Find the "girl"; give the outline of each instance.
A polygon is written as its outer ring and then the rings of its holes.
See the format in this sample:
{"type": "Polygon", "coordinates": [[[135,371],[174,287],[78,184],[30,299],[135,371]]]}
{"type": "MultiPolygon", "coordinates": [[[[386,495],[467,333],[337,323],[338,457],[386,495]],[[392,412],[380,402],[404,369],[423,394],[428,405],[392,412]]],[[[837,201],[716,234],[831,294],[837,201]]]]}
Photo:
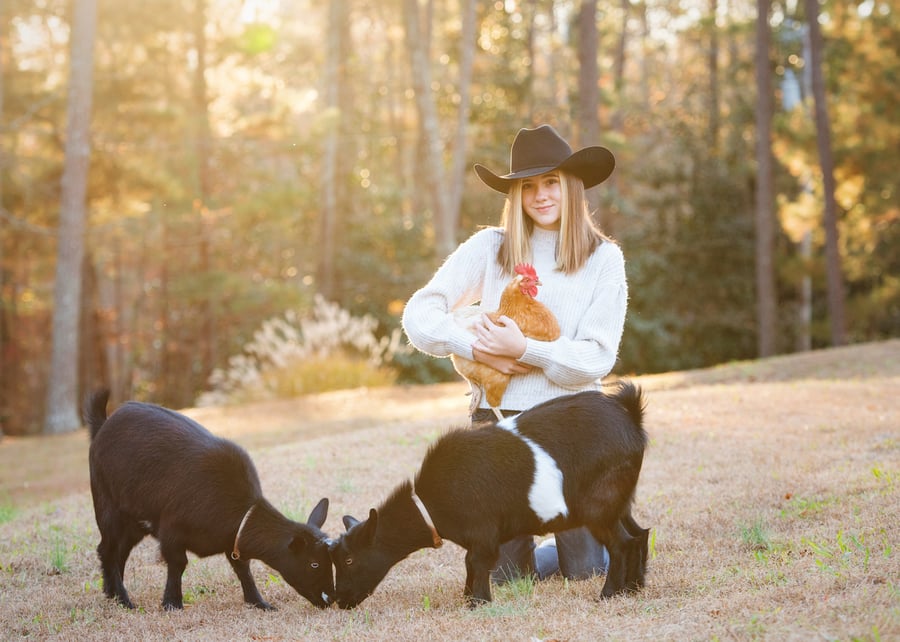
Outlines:
{"type": "MultiPolygon", "coordinates": [[[[513,141],[510,156],[510,172],[501,176],[477,163],[474,171],[485,184],[507,196],[500,226],[478,230],[452,253],[423,288],[414,293],[404,309],[402,324],[411,344],[421,351],[440,358],[455,354],[487,364],[512,376],[501,402],[503,416],[511,416],[554,397],[600,387],[600,380],[613,369],[623,329],[627,303],[627,287],[622,250],[594,226],[583,192],[607,179],[616,164],[610,151],[597,145],[576,151],[548,124],[531,129],[521,129],[513,141]],[[476,325],[474,336],[455,321],[453,311],[479,301],[483,310],[494,310],[518,263],[532,263],[542,284],[536,298],[552,311],[560,324],[561,336],[550,343],[525,337],[513,319],[501,317],[496,325],[484,314],[476,325]]],[[[608,554],[585,528],[560,533],[536,550],[531,536],[504,544],[495,580],[535,571],[540,579],[558,572],[573,580],[607,572],[608,554]]],[[[495,419],[485,399],[476,399],[472,422],[495,419]]]]}

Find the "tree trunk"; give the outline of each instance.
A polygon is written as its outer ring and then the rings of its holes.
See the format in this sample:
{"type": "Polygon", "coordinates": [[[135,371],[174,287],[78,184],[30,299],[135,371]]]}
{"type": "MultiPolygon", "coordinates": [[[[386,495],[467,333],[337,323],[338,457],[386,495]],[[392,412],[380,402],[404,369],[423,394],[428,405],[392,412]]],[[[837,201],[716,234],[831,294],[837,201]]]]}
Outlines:
{"type": "Polygon", "coordinates": [[[621,0],[620,7],[622,18],[619,28],[619,37],[616,48],[613,66],[614,72],[614,85],[616,106],[611,117],[611,129],[618,133],[622,133],[624,129],[624,98],[623,94],[624,86],[624,74],[626,61],[628,25],[631,12],[631,5],[630,0],[621,0]]]}
{"type": "Polygon", "coordinates": [[[536,32],[537,0],[524,0],[522,4],[523,22],[523,28],[526,32],[525,47],[525,56],[530,62],[526,76],[522,83],[522,103],[519,109],[520,113],[520,122],[534,124],[535,86],[535,60],[537,53],[535,44],[536,32]]]}
{"type": "Polygon", "coordinates": [[[828,301],[832,345],[839,346],[846,344],[844,301],[844,288],[839,247],[839,233],[837,225],[837,207],[835,197],[834,165],[831,147],[830,124],[825,93],[822,51],[823,47],[821,31],[818,20],[818,0],[805,0],[805,8],[809,30],[811,79],[815,106],[814,112],[817,137],[817,143],[823,183],[824,213],[823,222],[826,241],[826,266],[828,301]]]}
{"type": "Polygon", "coordinates": [[[641,28],[641,51],[642,49],[640,83],[641,93],[641,103],[644,109],[649,112],[651,111],[650,98],[650,68],[652,64],[651,55],[653,50],[650,44],[650,30],[648,13],[646,3],[641,2],[637,6],[641,28]]]}
{"type": "MultiPolygon", "coordinates": [[[[173,341],[172,335],[173,331],[169,322],[173,305],[170,301],[170,292],[169,267],[172,253],[170,249],[172,235],[170,227],[170,213],[166,205],[155,198],[153,211],[158,212],[159,220],[159,255],[162,259],[159,263],[159,293],[157,299],[157,322],[154,327],[160,339],[159,344],[158,373],[169,373],[171,369],[171,360],[170,346],[173,341]]],[[[134,319],[134,329],[137,330],[141,324],[140,318],[135,314],[134,319]]],[[[132,332],[133,337],[139,332],[132,332]]],[[[136,303],[140,305],[140,298],[136,303]]]]}
{"type": "Polygon", "coordinates": [[[719,57],[719,40],[716,19],[718,8],[718,0],[710,0],[710,45],[708,59],[709,87],[709,103],[708,107],[709,115],[708,127],[709,147],[713,155],[717,154],[720,124],[719,103],[719,81],[718,77],[719,57]]]}
{"type": "MultiPolygon", "coordinates": [[[[210,233],[208,227],[208,216],[211,206],[210,156],[212,147],[209,118],[209,108],[208,91],[206,79],[207,60],[206,18],[207,0],[196,0],[195,4],[193,33],[197,59],[193,83],[194,157],[197,196],[194,209],[199,243],[199,274],[210,274],[210,233]]],[[[199,349],[203,373],[211,373],[216,361],[215,349],[216,341],[216,312],[213,303],[207,296],[200,304],[202,329],[198,337],[199,349]]]]}
{"type": "Polygon", "coordinates": [[[448,214],[454,240],[459,221],[461,204],[467,166],[467,135],[470,112],[470,92],[476,43],[476,21],[475,0],[463,0],[461,9],[462,13],[459,58],[459,77],[457,83],[460,99],[453,152],[453,160],[449,193],[448,214]]]}
{"type": "Polygon", "coordinates": [[[771,145],[771,133],[774,108],[774,100],[771,83],[771,70],[769,56],[771,36],[768,20],[772,0],[757,0],[758,14],[756,34],[756,54],[755,58],[757,89],[757,106],[756,119],[757,135],[756,148],[757,164],[756,197],[756,261],[758,356],[762,358],[776,353],[776,304],[774,264],[774,219],[773,164],[771,145]]]}
{"type": "MultiPolygon", "coordinates": [[[[620,4],[621,18],[613,65],[614,108],[611,115],[610,128],[613,134],[624,140],[625,120],[625,97],[624,93],[625,83],[624,78],[627,54],[628,36],[628,26],[631,14],[631,0],[621,0],[620,4]]],[[[609,205],[603,213],[602,221],[598,221],[602,226],[603,231],[608,235],[615,236],[620,212],[620,190],[618,173],[614,172],[606,182],[609,205]]]]}
{"type": "Polygon", "coordinates": [[[90,150],[89,132],[92,100],[93,51],[96,26],[96,0],[75,0],[71,37],[71,54],[64,169],[61,184],[61,204],[54,300],[51,365],[47,394],[44,433],[54,434],[76,430],[81,424],[78,413],[79,328],[86,211],[86,197],[90,150]]]}
{"type": "Polygon", "coordinates": [[[403,0],[403,12],[408,53],[412,72],[412,81],[423,139],[422,146],[425,161],[423,170],[425,186],[434,209],[433,215],[435,235],[435,252],[437,258],[444,259],[455,247],[455,223],[449,210],[445,185],[442,152],[442,145],[436,107],[431,88],[431,78],[426,43],[423,36],[417,0],[403,0]]]}
{"type": "Polygon", "coordinates": [[[579,129],[578,146],[582,147],[591,144],[595,144],[599,136],[599,92],[598,81],[599,77],[598,56],[599,40],[596,20],[597,0],[584,0],[581,5],[578,20],[578,42],[577,57],[579,62],[578,85],[579,98],[578,107],[578,119],[579,129]]]}
{"type": "MultiPolygon", "coordinates": [[[[540,122],[548,122],[558,114],[570,114],[572,110],[569,87],[569,65],[562,48],[551,44],[545,48],[548,73],[548,87],[549,95],[542,97],[540,122]]],[[[548,30],[552,38],[561,31],[558,14],[551,2],[547,8],[548,30]]]]}
{"type": "MultiPolygon", "coordinates": [[[[597,0],[583,0],[578,17],[578,46],[577,55],[579,63],[578,86],[578,132],[578,147],[597,144],[599,139],[599,75],[598,56],[599,40],[596,20],[597,0]]],[[[589,189],[586,194],[590,210],[594,212],[599,211],[600,197],[598,189],[589,189]]],[[[607,232],[612,233],[608,225],[607,232]]]]}
{"type": "Polygon", "coordinates": [[[320,240],[318,269],[319,281],[319,289],[328,300],[335,300],[335,239],[338,222],[337,191],[337,171],[340,125],[342,117],[340,110],[340,93],[342,40],[347,13],[346,2],[342,0],[334,0],[329,6],[326,42],[323,97],[325,110],[328,114],[326,121],[326,131],[324,135],[321,182],[322,196],[320,223],[320,240]]]}
{"type": "MultiPolygon", "coordinates": [[[[6,143],[6,130],[7,126],[4,109],[4,80],[6,76],[9,62],[8,58],[9,44],[9,19],[6,2],[0,5],[0,220],[5,210],[4,201],[3,176],[8,163],[7,152],[10,148],[6,143]]],[[[5,374],[11,370],[11,364],[6,364],[6,348],[9,340],[6,322],[6,313],[7,305],[4,297],[5,287],[4,254],[4,226],[0,224],[0,440],[4,432],[3,425],[6,414],[6,403],[8,387],[5,374]]]]}

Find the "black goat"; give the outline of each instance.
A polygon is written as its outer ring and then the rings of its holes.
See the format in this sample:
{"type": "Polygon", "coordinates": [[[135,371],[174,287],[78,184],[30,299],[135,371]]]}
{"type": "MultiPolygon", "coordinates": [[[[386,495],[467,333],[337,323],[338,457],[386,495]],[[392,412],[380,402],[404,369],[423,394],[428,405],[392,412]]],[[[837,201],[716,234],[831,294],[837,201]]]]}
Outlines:
{"type": "Polygon", "coordinates": [[[343,521],[348,530],[332,543],[331,554],[336,570],[335,600],[341,608],[353,608],[372,593],[391,567],[418,549],[440,545],[442,536],[467,549],[465,595],[471,605],[491,600],[490,571],[497,563],[500,544],[520,534],[539,534],[584,526],[609,549],[610,564],[602,594],[603,598],[638,589],[644,585],[648,530],[639,527],[630,514],[647,440],[643,422],[643,398],[639,387],[623,382],[613,395],[592,390],[557,398],[512,417],[474,429],[449,431],[430,447],[413,482],[403,482],[378,509],[371,509],[367,520],[360,522],[347,515],[343,521]]]}
{"type": "Polygon", "coordinates": [[[260,594],[251,575],[249,560],[259,559],[280,573],[286,582],[317,607],[328,607],[333,595],[333,577],[326,536],[320,529],[327,516],[328,500],[324,497],[311,512],[307,525],[288,520],[263,497],[257,472],[248,454],[233,442],[217,437],[187,416],[153,404],[126,402],[107,419],[108,390],[101,390],[86,398],[82,415],[90,430],[90,479],[95,514],[101,537],[97,551],[102,565],[104,593],[126,607],[134,608],[123,582],[125,566],[132,548],[149,533],[159,540],[161,555],[167,565],[167,580],[162,602],[165,610],[183,609],[182,576],[187,564],[186,550],[203,557],[224,552],[242,585],[244,601],[260,609],[274,609],[260,594]]]}

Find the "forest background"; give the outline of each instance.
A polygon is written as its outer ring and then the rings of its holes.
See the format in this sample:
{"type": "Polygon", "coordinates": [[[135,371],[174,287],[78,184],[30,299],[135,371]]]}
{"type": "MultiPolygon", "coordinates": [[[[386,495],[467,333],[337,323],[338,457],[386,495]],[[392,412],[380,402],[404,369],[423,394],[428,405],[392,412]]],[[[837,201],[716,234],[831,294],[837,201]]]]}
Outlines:
{"type": "Polygon", "coordinates": [[[624,247],[630,288],[629,314],[616,373],[651,373],[900,335],[900,144],[900,19],[895,1],[799,0],[505,0],[346,0],[327,3],[269,0],[8,0],[0,5],[0,433],[25,434],[59,431],[47,418],[61,404],[70,430],[83,391],[102,383],[112,387],[114,402],[134,397],[178,408],[254,394],[296,394],[328,387],[453,380],[450,363],[405,351],[397,326],[404,302],[461,239],[499,219],[503,199],[478,182],[470,167],[477,160],[499,171],[508,166],[508,148],[518,128],[550,122],[577,147],[602,143],[616,154],[614,177],[589,193],[599,224],[624,247]]]}

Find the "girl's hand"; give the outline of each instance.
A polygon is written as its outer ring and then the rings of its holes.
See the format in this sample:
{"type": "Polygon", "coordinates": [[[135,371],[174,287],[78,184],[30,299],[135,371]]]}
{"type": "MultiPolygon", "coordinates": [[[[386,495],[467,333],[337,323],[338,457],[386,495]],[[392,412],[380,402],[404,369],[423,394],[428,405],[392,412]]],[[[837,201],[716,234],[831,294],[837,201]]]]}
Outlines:
{"type": "Polygon", "coordinates": [[[519,362],[511,357],[492,355],[481,351],[473,347],[473,356],[476,361],[487,365],[504,374],[510,375],[525,374],[531,371],[533,367],[519,362]]]}
{"type": "Polygon", "coordinates": [[[476,324],[474,328],[476,340],[473,344],[473,348],[490,355],[506,357],[517,359],[523,355],[527,346],[525,337],[514,320],[506,316],[502,316],[498,319],[499,323],[495,324],[487,315],[482,315],[481,323],[476,324]]]}

